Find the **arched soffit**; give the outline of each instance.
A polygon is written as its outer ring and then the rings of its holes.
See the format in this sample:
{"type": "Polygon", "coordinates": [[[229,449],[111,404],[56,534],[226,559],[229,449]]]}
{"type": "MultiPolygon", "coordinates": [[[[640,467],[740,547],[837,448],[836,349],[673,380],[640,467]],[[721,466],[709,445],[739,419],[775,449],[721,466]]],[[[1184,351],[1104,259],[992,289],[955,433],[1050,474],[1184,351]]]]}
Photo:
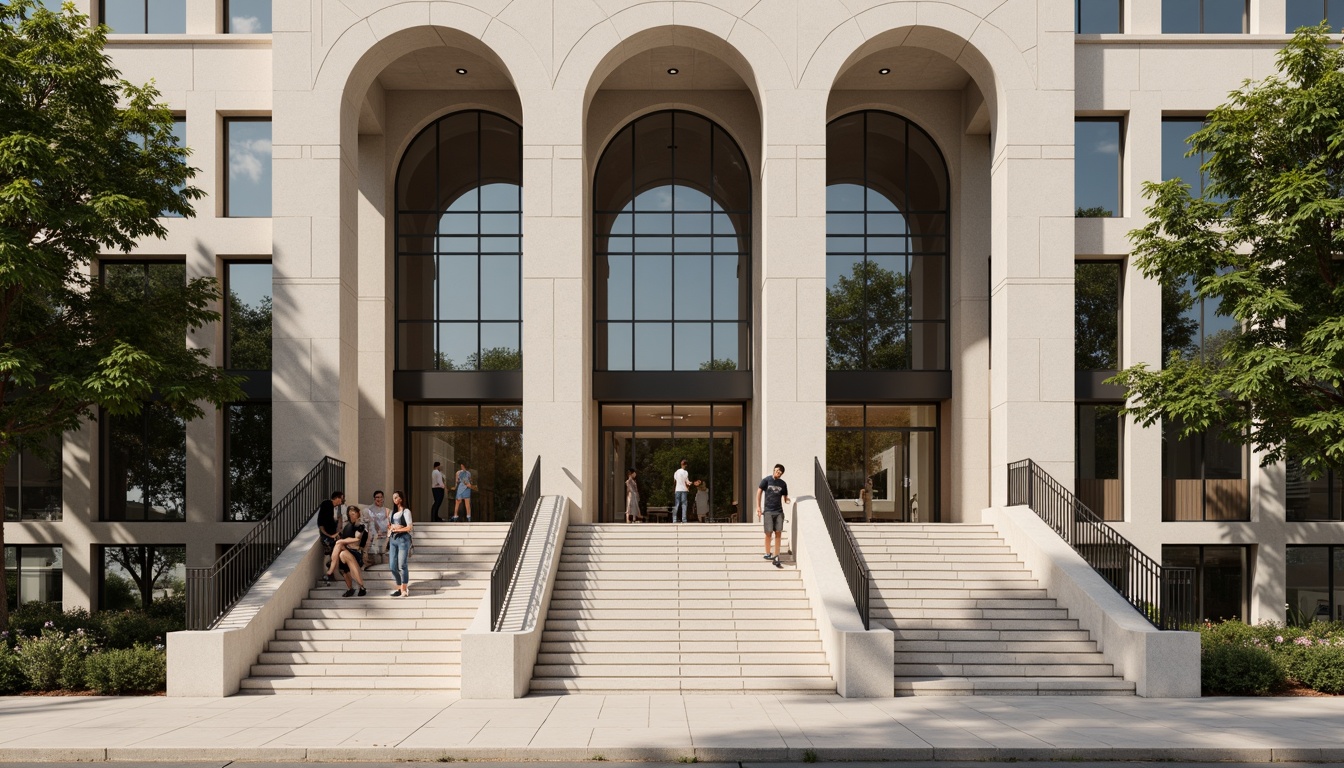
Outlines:
{"type": "Polygon", "coordinates": [[[313,77],[313,89],[319,91],[342,91],[346,101],[358,105],[373,82],[387,65],[409,52],[430,47],[458,47],[472,52],[491,62],[519,90],[551,87],[544,66],[530,45],[516,30],[480,11],[455,3],[437,3],[409,2],[384,8],[345,29],[322,58],[313,77]]]}
{"type": "Polygon", "coordinates": [[[475,111],[495,114],[521,126],[522,122],[521,105],[517,103],[502,104],[496,101],[483,101],[475,98],[471,92],[461,92],[462,98],[447,105],[438,105],[415,116],[414,121],[404,131],[398,130],[395,136],[390,134],[386,137],[389,148],[389,156],[392,168],[396,168],[408,147],[428,128],[441,119],[460,112],[475,111]]]}
{"type": "Polygon", "coordinates": [[[850,109],[828,120],[827,186],[848,185],[874,190],[908,217],[914,216],[909,211],[937,211],[944,215],[951,205],[951,169],[944,151],[932,134],[916,121],[890,108],[850,109]],[[833,141],[845,149],[838,152],[829,150],[833,141]],[[896,158],[889,161],[877,161],[877,157],[896,158]]]}
{"type": "Polygon", "coordinates": [[[417,210],[448,211],[466,194],[493,184],[503,184],[521,188],[522,182],[522,128],[519,122],[504,114],[482,108],[461,108],[441,114],[413,133],[397,156],[395,182],[398,211],[406,207],[407,190],[438,190],[432,197],[433,205],[408,206],[417,210]],[[443,155],[448,147],[459,149],[469,158],[475,152],[475,162],[452,162],[443,155]],[[462,173],[459,165],[471,172],[462,173]]]}
{"type": "Polygon", "coordinates": [[[956,188],[957,175],[960,171],[960,158],[957,149],[957,143],[964,132],[960,121],[949,117],[936,106],[925,110],[922,105],[913,105],[907,102],[868,99],[846,100],[837,105],[834,92],[826,113],[827,126],[842,117],[859,112],[885,112],[906,120],[928,136],[938,150],[952,180],[952,189],[956,188]],[[950,155],[944,148],[950,148],[954,151],[950,155]]]}
{"type": "MultiPolygon", "coordinates": [[[[674,46],[693,48],[716,57],[733,70],[752,94],[759,113],[763,91],[793,88],[785,63],[774,43],[751,25],[731,23],[737,18],[722,12],[727,24],[696,26],[692,23],[660,24],[650,15],[634,14],[628,9],[612,17],[612,24],[594,26],[570,51],[561,65],[557,78],[556,90],[583,91],[585,115],[593,98],[611,73],[628,59],[655,48],[674,46]],[[615,20],[622,17],[631,24],[618,24],[615,20]],[[726,39],[713,26],[729,33],[726,39]]],[[[712,16],[696,16],[695,22],[706,23],[712,16]]]]}
{"type": "Polygon", "coordinates": [[[1036,90],[1036,78],[1018,46],[1001,28],[970,12],[944,3],[928,2],[901,2],[877,6],[846,20],[830,32],[806,64],[800,80],[799,88],[830,90],[847,69],[880,49],[902,46],[915,46],[937,51],[958,64],[970,75],[985,98],[992,122],[997,125],[1003,93],[1014,90],[1036,90]]]}
{"type": "Polygon", "coordinates": [[[756,175],[761,167],[761,154],[759,150],[761,139],[761,127],[757,121],[758,115],[753,113],[750,120],[741,115],[726,114],[705,103],[684,101],[678,97],[678,91],[648,93],[648,103],[622,114],[620,118],[595,126],[589,123],[586,143],[587,171],[590,176],[595,173],[601,158],[614,138],[627,127],[642,118],[654,113],[666,111],[679,111],[692,113],[710,121],[728,136],[745,156],[748,169],[756,175]],[[667,98],[659,97],[666,92],[667,98]]]}

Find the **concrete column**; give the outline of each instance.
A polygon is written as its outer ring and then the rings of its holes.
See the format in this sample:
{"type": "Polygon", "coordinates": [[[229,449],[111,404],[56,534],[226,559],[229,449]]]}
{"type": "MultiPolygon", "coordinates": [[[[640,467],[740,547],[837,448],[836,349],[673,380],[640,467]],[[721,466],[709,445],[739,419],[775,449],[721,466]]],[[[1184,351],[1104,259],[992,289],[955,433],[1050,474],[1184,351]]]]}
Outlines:
{"type": "Polygon", "coordinates": [[[387,218],[391,198],[387,185],[390,178],[384,135],[360,135],[359,140],[359,192],[357,202],[358,238],[358,329],[357,370],[354,377],[358,387],[359,438],[358,475],[347,474],[347,492],[352,500],[370,502],[373,490],[383,488],[390,499],[389,485],[396,485],[391,447],[397,436],[392,433],[388,410],[393,407],[391,380],[394,362],[393,295],[391,280],[394,253],[387,218]]]}
{"type": "Polygon", "coordinates": [[[596,413],[590,393],[593,364],[591,346],[591,224],[585,222],[592,160],[584,157],[582,124],[583,93],[559,90],[520,92],[524,115],[523,182],[523,322],[522,327],[524,408],[523,455],[525,477],[537,455],[543,460],[542,495],[565,495],[571,502],[574,522],[598,520],[596,505],[600,462],[596,454],[596,413]]]}
{"type": "Polygon", "coordinates": [[[991,190],[985,183],[990,165],[991,136],[964,133],[960,141],[960,180],[955,180],[952,213],[953,243],[951,253],[951,363],[955,378],[955,393],[947,408],[950,413],[944,424],[943,473],[950,477],[950,499],[943,506],[943,520],[951,522],[977,522],[980,509],[990,506],[989,403],[989,261],[991,246],[989,219],[991,190]]]}
{"type": "MultiPolygon", "coordinates": [[[[1073,178],[1073,92],[1062,87],[1058,90],[1011,91],[1001,103],[992,170],[992,277],[991,462],[992,504],[1004,504],[1007,498],[1006,467],[1011,462],[1030,457],[1066,487],[1073,483],[1074,307],[1073,300],[1074,212],[1072,183],[1059,183],[1073,178]]],[[[1052,50],[1042,52],[1042,67],[1072,68],[1072,50],[1052,39],[1052,50]]]]}
{"type": "Polygon", "coordinates": [[[756,284],[755,327],[753,432],[758,436],[757,447],[748,454],[748,499],[742,508],[754,512],[755,481],[777,463],[785,464],[792,497],[813,494],[813,462],[825,446],[826,362],[825,274],[826,91],[778,90],[763,93],[765,149],[758,218],[760,250],[754,270],[756,284]]]}

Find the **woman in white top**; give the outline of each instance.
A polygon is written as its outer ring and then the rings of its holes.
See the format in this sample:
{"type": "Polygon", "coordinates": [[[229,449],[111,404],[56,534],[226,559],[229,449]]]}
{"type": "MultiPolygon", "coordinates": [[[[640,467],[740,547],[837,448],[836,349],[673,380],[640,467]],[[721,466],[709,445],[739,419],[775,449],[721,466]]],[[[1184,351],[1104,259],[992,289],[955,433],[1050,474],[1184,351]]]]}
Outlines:
{"type": "Polygon", "coordinates": [[[407,499],[402,491],[395,491],[392,498],[394,511],[390,517],[388,529],[390,536],[389,546],[390,566],[397,589],[391,593],[391,597],[407,597],[409,588],[409,556],[413,526],[411,510],[407,507],[407,499]]]}

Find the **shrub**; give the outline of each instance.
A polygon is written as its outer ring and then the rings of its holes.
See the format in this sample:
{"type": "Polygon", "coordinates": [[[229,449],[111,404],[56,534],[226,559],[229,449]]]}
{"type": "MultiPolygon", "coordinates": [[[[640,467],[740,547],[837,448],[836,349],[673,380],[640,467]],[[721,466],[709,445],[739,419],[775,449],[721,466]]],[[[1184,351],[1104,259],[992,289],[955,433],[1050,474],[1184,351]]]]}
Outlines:
{"type": "Polygon", "coordinates": [[[97,648],[97,643],[82,630],[71,634],[54,628],[44,628],[38,637],[24,637],[19,640],[15,652],[19,668],[27,679],[30,688],[43,691],[60,689],[79,690],[84,688],[86,660],[97,648]]]}
{"type": "Polygon", "coordinates": [[[30,602],[22,605],[11,612],[9,629],[15,638],[19,636],[37,637],[45,629],[53,629],[68,633],[76,633],[80,628],[90,632],[93,620],[88,611],[78,608],[62,613],[59,603],[48,603],[30,602]]]}
{"type": "Polygon", "coordinates": [[[1201,657],[1201,677],[1203,689],[1209,693],[1246,694],[1263,694],[1283,686],[1286,681],[1285,674],[1277,659],[1268,651],[1259,647],[1221,642],[1216,642],[1204,648],[1201,657]]]}
{"type": "Polygon", "coordinates": [[[27,680],[19,666],[17,656],[12,652],[7,643],[0,643],[0,695],[10,695],[22,692],[27,686],[27,680]]]}
{"type": "Polygon", "coordinates": [[[138,644],[147,645],[162,644],[168,623],[161,619],[155,619],[143,612],[135,611],[120,611],[116,612],[101,612],[94,615],[94,634],[98,635],[105,647],[113,649],[128,649],[138,644]]]}
{"type": "Polygon", "coordinates": [[[86,679],[88,687],[101,694],[118,695],[130,692],[153,692],[163,690],[166,685],[166,653],[140,643],[130,648],[106,650],[89,657],[86,667],[86,679]]]}
{"type": "Polygon", "coordinates": [[[1344,645],[1322,639],[1319,644],[1302,653],[1296,668],[1295,677],[1302,683],[1320,692],[1331,694],[1344,694],[1344,645]]]}

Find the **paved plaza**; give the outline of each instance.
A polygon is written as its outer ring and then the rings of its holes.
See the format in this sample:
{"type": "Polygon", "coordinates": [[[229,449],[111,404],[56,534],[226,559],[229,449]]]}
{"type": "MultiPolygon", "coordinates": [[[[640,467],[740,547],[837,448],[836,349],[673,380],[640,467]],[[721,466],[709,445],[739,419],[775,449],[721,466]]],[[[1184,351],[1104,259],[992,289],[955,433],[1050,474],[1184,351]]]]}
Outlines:
{"type": "Polygon", "coordinates": [[[587,761],[802,761],[814,753],[819,760],[1002,761],[1024,760],[1331,761],[1344,762],[1344,697],[1156,699],[1130,697],[915,697],[873,700],[845,699],[831,695],[590,695],[540,696],[504,701],[463,700],[440,695],[373,695],[339,693],[323,696],[237,696],[225,699],[60,697],[0,698],[0,761],[443,761],[449,759],[587,761]]]}

